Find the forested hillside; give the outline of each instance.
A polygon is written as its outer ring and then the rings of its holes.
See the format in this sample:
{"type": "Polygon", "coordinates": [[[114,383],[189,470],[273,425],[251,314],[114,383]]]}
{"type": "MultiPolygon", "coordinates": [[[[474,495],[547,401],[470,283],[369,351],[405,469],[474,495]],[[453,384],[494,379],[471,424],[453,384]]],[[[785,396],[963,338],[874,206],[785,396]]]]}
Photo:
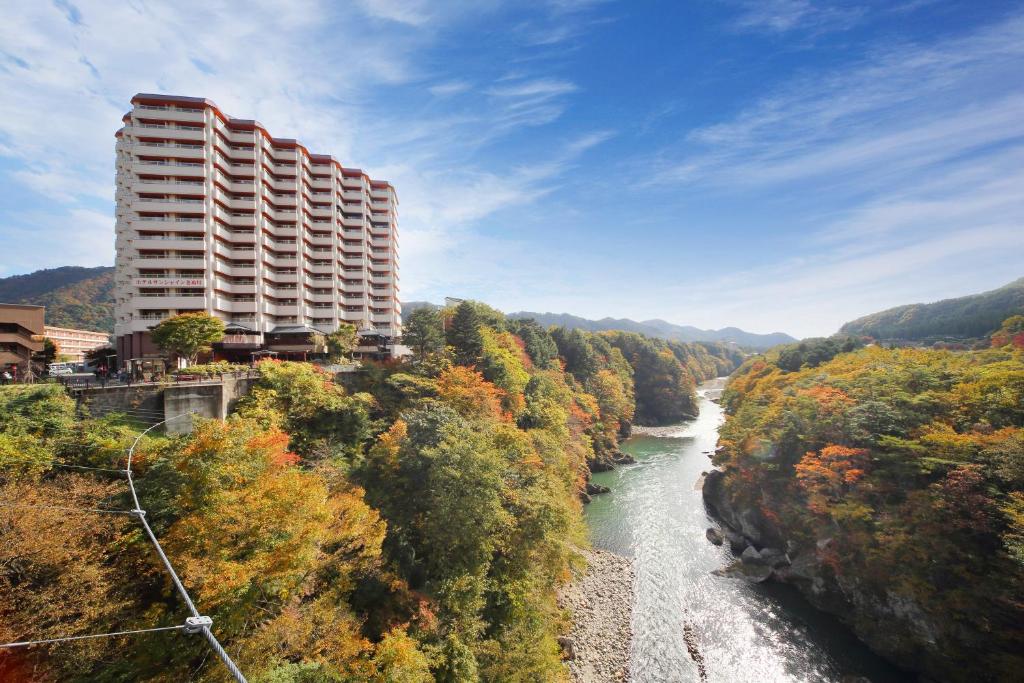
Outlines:
{"type": "MultiPolygon", "coordinates": [[[[656,319],[639,322],[628,319],[605,318],[598,320],[592,320],[568,314],[539,313],[522,311],[508,314],[508,318],[533,320],[546,327],[552,326],[591,332],[631,332],[655,338],[678,342],[712,342],[729,343],[750,349],[766,349],[779,344],[794,343],[796,339],[785,333],[760,334],[747,332],[735,327],[728,327],[717,330],[704,330],[691,326],[677,325],[656,319]]],[[[424,301],[403,302],[403,311],[410,313],[422,307],[441,308],[435,304],[424,301]]]]}
{"type": "Polygon", "coordinates": [[[46,307],[45,320],[48,325],[112,332],[114,326],[113,303],[113,267],[84,268],[70,266],[37,271],[29,274],[0,278],[0,303],[11,303],[41,305],[46,307]]]}
{"type": "MultiPolygon", "coordinates": [[[[171,438],[152,433],[142,440],[133,465],[143,508],[201,611],[214,619],[213,629],[253,683],[484,681],[558,681],[567,678],[556,638],[567,626],[554,593],[581,561],[574,549],[586,543],[580,502],[591,462],[616,445],[652,391],[669,400],[691,401],[695,381],[731,370],[738,357],[715,346],[674,346],[640,337],[545,329],[532,321],[512,320],[481,304],[465,303],[454,309],[417,311],[409,316],[407,338],[416,355],[405,364],[367,365],[348,390],[310,363],[261,362],[258,384],[226,422],[197,419],[191,435],[171,438]]],[[[61,387],[0,387],[0,557],[0,642],[182,624],[186,612],[133,518],[87,511],[131,509],[120,468],[140,426],[124,415],[82,420],[61,387]]],[[[162,632],[0,652],[0,680],[77,681],[224,681],[227,673],[198,637],[162,632]]]]}
{"type": "Polygon", "coordinates": [[[788,555],[774,575],[798,586],[815,604],[848,620],[863,640],[904,667],[920,671],[939,681],[1016,680],[1024,666],[1024,643],[1020,626],[1024,621],[1024,317],[1009,318],[987,350],[963,352],[911,349],[855,348],[838,343],[805,350],[799,363],[784,349],[748,360],[730,381],[722,400],[729,414],[714,461],[722,468],[721,491],[709,504],[756,545],[784,548],[788,555]]]}
{"type": "Polygon", "coordinates": [[[876,339],[903,339],[908,340],[974,338],[985,337],[998,327],[1003,320],[1014,315],[1024,314],[1024,277],[998,289],[974,295],[944,300],[928,304],[914,304],[897,307],[869,315],[844,324],[840,330],[840,334],[869,336],[876,339]]]}

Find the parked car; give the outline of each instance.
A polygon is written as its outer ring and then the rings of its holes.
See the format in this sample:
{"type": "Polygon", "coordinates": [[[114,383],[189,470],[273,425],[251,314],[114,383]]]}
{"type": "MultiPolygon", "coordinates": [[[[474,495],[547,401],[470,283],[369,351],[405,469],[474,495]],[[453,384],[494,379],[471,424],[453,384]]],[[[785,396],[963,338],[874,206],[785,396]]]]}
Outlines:
{"type": "Polygon", "coordinates": [[[74,371],[70,364],[51,364],[48,369],[48,374],[52,377],[73,375],[74,371]]]}

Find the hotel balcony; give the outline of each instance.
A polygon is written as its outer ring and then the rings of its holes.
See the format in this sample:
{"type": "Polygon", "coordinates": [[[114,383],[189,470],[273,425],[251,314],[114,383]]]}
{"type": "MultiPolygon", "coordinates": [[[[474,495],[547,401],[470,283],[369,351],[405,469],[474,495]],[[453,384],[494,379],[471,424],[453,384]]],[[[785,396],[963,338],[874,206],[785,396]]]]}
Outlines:
{"type": "Polygon", "coordinates": [[[348,322],[357,324],[369,320],[369,312],[362,308],[360,310],[354,311],[350,311],[342,309],[338,309],[338,317],[348,322]]]}
{"type": "Polygon", "coordinates": [[[205,257],[203,256],[194,257],[190,256],[140,256],[133,258],[138,267],[147,269],[158,268],[173,268],[190,270],[203,268],[205,257]]]}
{"type": "Polygon", "coordinates": [[[297,284],[282,284],[270,283],[263,286],[263,295],[272,298],[283,299],[296,298],[298,290],[297,284]]]}
{"type": "Polygon", "coordinates": [[[205,173],[204,163],[198,162],[151,161],[132,161],[130,168],[131,171],[138,174],[169,175],[197,177],[203,177],[205,173]]]}
{"type": "Polygon", "coordinates": [[[205,158],[206,151],[204,144],[187,144],[183,143],[139,141],[130,146],[133,154],[144,156],[165,156],[183,159],[196,159],[201,160],[205,158]]]}
{"type": "Polygon", "coordinates": [[[294,208],[296,205],[296,195],[292,194],[278,193],[271,193],[264,189],[264,197],[266,201],[280,208],[284,208],[289,207],[294,208]]]}
{"type": "Polygon", "coordinates": [[[258,142],[259,136],[256,131],[250,130],[235,130],[230,128],[225,125],[218,122],[216,125],[218,130],[232,143],[253,144],[258,142]]]}
{"type": "Polygon", "coordinates": [[[269,315],[286,316],[297,316],[299,313],[299,308],[298,304],[280,304],[264,303],[264,313],[269,315]]]}
{"type": "Polygon", "coordinates": [[[205,298],[203,294],[190,295],[170,294],[166,295],[134,294],[132,298],[134,306],[138,308],[159,308],[174,309],[179,311],[186,310],[205,310],[205,298]]]}
{"type": "Polygon", "coordinates": [[[268,232],[277,239],[289,239],[293,240],[297,239],[297,229],[293,226],[278,226],[270,224],[266,224],[263,228],[264,232],[268,232]]]}
{"type": "Polygon", "coordinates": [[[218,144],[218,148],[231,160],[246,161],[254,161],[255,157],[255,148],[246,146],[230,146],[226,149],[224,149],[222,144],[218,144]]]}
{"type": "Polygon", "coordinates": [[[263,180],[264,184],[276,190],[296,192],[298,184],[296,180],[280,180],[269,178],[264,178],[263,180]]]}
{"type": "Polygon", "coordinates": [[[221,292],[233,294],[250,295],[255,295],[256,290],[256,286],[255,282],[247,284],[236,283],[218,279],[215,285],[215,289],[221,292]]]}
{"type": "Polygon", "coordinates": [[[203,237],[183,237],[139,236],[131,240],[137,249],[144,249],[151,250],[156,249],[179,250],[193,250],[202,247],[205,240],[203,237]]]}
{"type": "Polygon", "coordinates": [[[255,250],[253,246],[232,246],[226,245],[220,242],[216,242],[214,246],[214,253],[233,261],[249,261],[255,259],[255,250]]]}
{"type": "Polygon", "coordinates": [[[164,105],[137,105],[136,108],[139,112],[139,116],[147,118],[190,123],[197,125],[201,125],[204,121],[205,115],[204,109],[199,108],[193,109],[186,108],[182,109],[177,109],[164,105]]]}
{"type": "Polygon", "coordinates": [[[333,262],[325,264],[306,263],[305,268],[309,273],[326,275],[327,274],[333,275],[335,271],[335,267],[333,262]]]}
{"type": "Polygon", "coordinates": [[[218,184],[218,189],[223,188],[233,193],[242,193],[249,194],[253,192],[254,186],[252,182],[240,181],[235,181],[219,171],[215,173],[214,177],[218,184]]]}
{"type": "Polygon", "coordinates": [[[232,230],[228,229],[223,226],[218,224],[214,230],[215,235],[224,239],[234,245],[240,244],[249,245],[255,245],[256,241],[256,232],[248,230],[232,230]]]}
{"type": "Polygon", "coordinates": [[[284,273],[264,272],[264,280],[279,284],[297,284],[299,280],[298,273],[284,273]]]}
{"type": "Polygon", "coordinates": [[[262,211],[266,215],[274,221],[290,223],[297,222],[297,212],[293,209],[288,209],[276,210],[270,206],[264,205],[262,211]]]}
{"type": "Polygon", "coordinates": [[[133,198],[139,193],[157,193],[180,194],[190,193],[205,194],[205,180],[159,180],[135,179],[130,182],[128,186],[134,194],[125,199],[133,198]]]}
{"type": "Polygon", "coordinates": [[[135,121],[128,124],[125,128],[125,134],[136,138],[143,137],[158,138],[173,140],[185,140],[199,142],[205,141],[205,129],[199,125],[190,125],[186,123],[171,125],[165,125],[135,121]]]}
{"type": "Polygon", "coordinates": [[[246,278],[255,278],[256,274],[256,270],[254,266],[232,266],[219,262],[215,262],[214,270],[218,273],[229,277],[246,278]]]}
{"type": "Polygon", "coordinates": [[[255,199],[236,199],[228,197],[226,194],[222,192],[218,194],[218,203],[222,209],[226,206],[228,210],[241,210],[247,212],[255,212],[256,208],[256,203],[255,199]]]}
{"type": "Polygon", "coordinates": [[[279,268],[296,268],[298,262],[295,255],[286,255],[282,254],[274,255],[264,252],[262,255],[262,262],[267,265],[279,268]]]}
{"type": "Polygon", "coordinates": [[[217,309],[231,313],[255,313],[257,309],[257,301],[235,301],[221,298],[217,300],[217,309]]]}
{"type": "Polygon", "coordinates": [[[204,214],[204,200],[199,198],[176,198],[162,199],[134,198],[129,201],[133,211],[146,212],[189,213],[204,214]]]}

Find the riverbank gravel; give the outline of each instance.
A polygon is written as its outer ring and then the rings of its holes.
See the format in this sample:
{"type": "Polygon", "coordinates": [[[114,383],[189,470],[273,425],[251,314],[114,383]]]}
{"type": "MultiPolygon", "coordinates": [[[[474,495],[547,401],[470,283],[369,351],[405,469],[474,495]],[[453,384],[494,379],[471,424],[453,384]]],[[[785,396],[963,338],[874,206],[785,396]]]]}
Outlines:
{"type": "Polygon", "coordinates": [[[631,627],[634,572],[630,559],[601,550],[582,551],[589,564],[586,573],[565,586],[559,593],[559,605],[572,614],[573,624],[566,643],[566,662],[573,681],[580,683],[624,682],[628,680],[632,631],[631,627]]]}

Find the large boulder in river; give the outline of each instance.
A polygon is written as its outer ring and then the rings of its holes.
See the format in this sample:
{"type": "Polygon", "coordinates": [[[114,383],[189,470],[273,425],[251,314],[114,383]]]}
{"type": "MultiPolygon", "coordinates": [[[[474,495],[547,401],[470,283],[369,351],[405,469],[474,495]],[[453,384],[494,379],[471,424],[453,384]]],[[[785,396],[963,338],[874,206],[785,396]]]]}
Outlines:
{"type": "Polygon", "coordinates": [[[606,486],[592,483],[593,482],[588,482],[586,486],[586,493],[592,496],[610,492],[610,488],[606,486]]]}
{"type": "Polygon", "coordinates": [[[615,450],[612,455],[612,461],[616,464],[622,465],[629,464],[634,464],[636,461],[634,457],[628,454],[618,450],[615,450]]]}
{"type": "Polygon", "coordinates": [[[747,581],[751,583],[762,583],[768,580],[772,577],[773,571],[770,567],[762,565],[754,565],[741,562],[735,562],[724,568],[712,571],[711,573],[716,576],[739,579],[747,581]]]}
{"type": "Polygon", "coordinates": [[[717,529],[713,528],[708,528],[706,531],[706,536],[709,542],[711,542],[713,545],[720,546],[724,543],[725,538],[721,531],[717,529]]]}

